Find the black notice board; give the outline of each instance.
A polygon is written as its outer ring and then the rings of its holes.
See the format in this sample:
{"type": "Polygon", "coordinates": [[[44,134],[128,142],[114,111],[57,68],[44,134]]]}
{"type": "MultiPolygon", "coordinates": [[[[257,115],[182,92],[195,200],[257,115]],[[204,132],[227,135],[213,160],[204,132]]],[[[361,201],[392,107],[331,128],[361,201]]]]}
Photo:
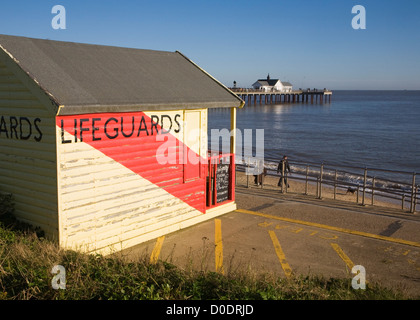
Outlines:
{"type": "Polygon", "coordinates": [[[216,198],[217,203],[219,203],[225,201],[229,199],[229,182],[230,178],[229,169],[230,165],[228,164],[219,164],[218,166],[217,164],[216,176],[216,180],[217,200],[216,198]]]}

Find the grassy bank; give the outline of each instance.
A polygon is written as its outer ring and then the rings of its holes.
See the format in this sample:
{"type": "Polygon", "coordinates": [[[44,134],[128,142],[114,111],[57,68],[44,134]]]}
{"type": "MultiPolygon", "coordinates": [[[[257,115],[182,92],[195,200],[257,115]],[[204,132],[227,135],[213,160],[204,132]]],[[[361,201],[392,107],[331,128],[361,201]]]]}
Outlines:
{"type": "Polygon", "coordinates": [[[118,300],[129,299],[145,299],[149,300],[170,299],[190,300],[201,299],[231,300],[264,299],[282,300],[319,299],[325,300],[330,299],[340,300],[345,299],[405,299],[410,298],[402,293],[382,288],[376,284],[369,283],[366,290],[354,290],[351,286],[351,278],[341,279],[327,279],[320,276],[298,276],[291,279],[275,278],[269,275],[260,275],[245,273],[238,273],[223,275],[212,272],[199,272],[192,270],[183,270],[171,264],[161,261],[156,264],[151,264],[147,257],[129,263],[118,257],[104,257],[100,255],[91,255],[60,249],[53,243],[43,238],[41,232],[15,220],[11,214],[10,199],[3,198],[0,207],[0,299],[39,299],[43,300],[60,299],[70,300],[87,299],[114,299],[118,300]],[[51,283],[54,276],[51,272],[53,265],[62,265],[66,271],[66,290],[53,290],[51,283]]]}

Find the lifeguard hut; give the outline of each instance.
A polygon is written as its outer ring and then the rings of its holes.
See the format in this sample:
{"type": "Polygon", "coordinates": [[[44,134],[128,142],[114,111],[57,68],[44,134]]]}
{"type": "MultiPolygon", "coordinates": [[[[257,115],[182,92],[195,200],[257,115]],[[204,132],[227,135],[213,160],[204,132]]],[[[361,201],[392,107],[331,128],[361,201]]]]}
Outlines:
{"type": "Polygon", "coordinates": [[[243,101],[218,81],[179,52],[168,52],[65,42],[0,35],[0,192],[13,194],[16,218],[42,228],[49,238],[55,239],[62,247],[90,252],[111,253],[198,223],[236,209],[234,193],[234,158],[235,134],[231,139],[231,153],[208,156],[208,108],[231,108],[231,131],[236,132],[236,109],[243,106],[243,101]]]}

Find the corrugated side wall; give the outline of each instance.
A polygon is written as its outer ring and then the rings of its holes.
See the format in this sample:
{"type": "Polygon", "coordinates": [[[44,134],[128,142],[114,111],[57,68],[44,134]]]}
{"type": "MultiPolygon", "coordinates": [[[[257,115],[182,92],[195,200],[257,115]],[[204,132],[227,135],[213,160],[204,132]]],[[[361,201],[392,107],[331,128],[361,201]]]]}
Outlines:
{"type": "Polygon", "coordinates": [[[30,90],[20,81],[15,69],[11,69],[9,62],[4,60],[4,55],[0,55],[0,192],[12,193],[15,201],[15,215],[21,220],[42,228],[48,237],[57,238],[58,234],[58,210],[57,199],[55,118],[55,114],[46,108],[30,90]]]}
{"type": "Polygon", "coordinates": [[[199,110],[199,124],[190,125],[191,128],[200,128],[199,133],[195,132],[195,137],[187,139],[191,145],[184,144],[186,133],[183,129],[186,112],[182,111],[91,114],[72,116],[59,116],[56,120],[58,154],[60,226],[62,246],[69,248],[92,252],[106,252],[123,249],[159,236],[170,230],[178,230],[185,221],[205,214],[205,167],[185,180],[185,152],[198,153],[204,156],[207,152],[207,109],[199,110]]]}

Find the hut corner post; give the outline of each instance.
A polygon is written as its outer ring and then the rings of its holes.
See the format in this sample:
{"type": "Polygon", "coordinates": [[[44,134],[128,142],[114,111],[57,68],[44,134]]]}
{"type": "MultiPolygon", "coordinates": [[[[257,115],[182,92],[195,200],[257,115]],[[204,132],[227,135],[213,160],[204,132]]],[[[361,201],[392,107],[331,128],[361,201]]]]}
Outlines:
{"type": "Polygon", "coordinates": [[[230,124],[231,126],[230,131],[231,129],[230,146],[230,152],[231,154],[235,154],[236,138],[236,107],[232,107],[231,110],[230,124]]]}
{"type": "Polygon", "coordinates": [[[235,158],[236,140],[236,107],[232,107],[231,110],[231,116],[230,123],[231,127],[230,148],[231,157],[230,158],[231,165],[230,166],[231,171],[230,178],[231,179],[230,184],[230,188],[231,200],[235,201],[235,193],[236,173],[235,162],[236,156],[235,158]]]}

